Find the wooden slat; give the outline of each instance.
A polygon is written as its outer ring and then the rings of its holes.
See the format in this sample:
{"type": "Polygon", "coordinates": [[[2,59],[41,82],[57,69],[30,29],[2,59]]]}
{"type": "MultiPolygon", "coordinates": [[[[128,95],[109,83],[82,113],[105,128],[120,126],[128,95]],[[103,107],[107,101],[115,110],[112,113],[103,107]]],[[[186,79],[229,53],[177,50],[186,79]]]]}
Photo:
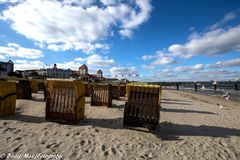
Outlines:
{"type": "Polygon", "coordinates": [[[95,85],[93,88],[92,96],[91,100],[91,104],[97,106],[111,106],[111,101],[112,101],[110,93],[111,89],[110,86],[106,85],[95,85]]]}
{"type": "Polygon", "coordinates": [[[52,98],[47,98],[46,107],[46,119],[53,120],[62,120],[76,123],[79,120],[83,118],[84,114],[84,103],[83,105],[82,103],[78,105],[76,103],[77,98],[79,101],[81,96],[83,99],[82,94],[84,97],[85,93],[84,86],[81,82],[77,83],[73,82],[55,81],[50,81],[48,85],[48,89],[50,92],[49,96],[52,98]],[[76,84],[79,88],[73,86],[76,84]],[[82,88],[82,90],[76,90],[80,88],[82,88]],[[78,107],[79,107],[83,108],[83,109],[78,109],[78,107]],[[78,112],[83,112],[81,113],[76,113],[78,112]],[[81,115],[82,116],[77,116],[77,115],[81,115]]]}
{"type": "Polygon", "coordinates": [[[124,124],[130,124],[136,126],[142,126],[145,124],[149,124],[149,126],[147,127],[155,128],[155,125],[158,123],[159,119],[159,109],[160,99],[159,95],[161,94],[161,88],[159,87],[154,86],[132,85],[127,85],[127,100],[124,111],[124,124]]]}

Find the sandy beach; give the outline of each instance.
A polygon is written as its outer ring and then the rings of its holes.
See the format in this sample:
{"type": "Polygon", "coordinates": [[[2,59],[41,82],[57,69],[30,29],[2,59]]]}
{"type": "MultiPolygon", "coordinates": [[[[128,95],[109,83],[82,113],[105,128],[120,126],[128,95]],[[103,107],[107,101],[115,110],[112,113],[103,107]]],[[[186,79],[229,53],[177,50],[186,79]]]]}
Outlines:
{"type": "Polygon", "coordinates": [[[172,90],[163,90],[161,104],[160,123],[155,133],[150,133],[142,131],[123,128],[122,123],[125,100],[113,100],[113,108],[98,107],[90,106],[90,98],[86,96],[86,101],[85,112],[86,118],[82,120],[76,125],[68,125],[45,121],[45,102],[43,102],[43,94],[33,94],[32,100],[17,100],[16,109],[16,115],[0,118],[0,155],[10,153],[20,155],[22,160],[25,153],[37,154],[39,153],[48,154],[61,154],[64,159],[126,159],[218,159],[229,159],[236,160],[240,159],[240,105],[239,101],[228,101],[220,97],[214,97],[172,90]]]}

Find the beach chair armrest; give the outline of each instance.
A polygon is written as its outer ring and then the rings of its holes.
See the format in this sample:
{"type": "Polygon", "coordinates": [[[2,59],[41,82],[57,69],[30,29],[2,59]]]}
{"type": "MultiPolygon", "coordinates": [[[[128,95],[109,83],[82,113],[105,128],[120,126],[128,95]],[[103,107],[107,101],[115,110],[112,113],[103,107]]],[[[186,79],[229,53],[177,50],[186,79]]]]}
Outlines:
{"type": "Polygon", "coordinates": [[[85,95],[81,95],[81,96],[77,98],[75,103],[78,104],[79,101],[83,98],[85,98],[85,95]]]}

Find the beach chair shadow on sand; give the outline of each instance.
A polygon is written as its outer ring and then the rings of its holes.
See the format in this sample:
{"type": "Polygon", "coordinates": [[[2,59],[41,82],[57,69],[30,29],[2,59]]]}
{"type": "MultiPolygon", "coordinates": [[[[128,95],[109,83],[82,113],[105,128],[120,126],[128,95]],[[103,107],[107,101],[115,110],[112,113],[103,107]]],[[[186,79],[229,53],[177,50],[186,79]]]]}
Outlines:
{"type": "Polygon", "coordinates": [[[232,136],[240,136],[240,129],[227,128],[214,126],[209,126],[203,125],[197,126],[180,124],[176,124],[168,122],[161,122],[157,129],[155,133],[157,137],[161,138],[163,140],[181,140],[180,136],[195,136],[212,137],[216,137],[214,138],[221,137],[226,138],[232,136]]]}

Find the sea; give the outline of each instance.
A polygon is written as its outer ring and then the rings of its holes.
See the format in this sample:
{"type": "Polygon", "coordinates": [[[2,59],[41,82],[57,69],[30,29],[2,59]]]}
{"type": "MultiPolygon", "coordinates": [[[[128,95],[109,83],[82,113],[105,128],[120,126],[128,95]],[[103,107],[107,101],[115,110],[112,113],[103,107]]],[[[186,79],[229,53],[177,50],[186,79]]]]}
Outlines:
{"type": "MultiPolygon", "coordinates": [[[[229,99],[236,100],[240,101],[240,84],[239,82],[237,88],[235,85],[237,84],[233,83],[224,83],[217,85],[216,90],[215,89],[213,84],[206,83],[204,84],[198,84],[197,87],[197,91],[195,91],[195,86],[192,82],[192,84],[184,85],[179,85],[179,90],[185,91],[188,92],[197,93],[205,95],[214,96],[225,98],[226,98],[227,95],[229,95],[229,99]]],[[[178,89],[176,85],[172,85],[164,86],[163,84],[163,88],[174,90],[178,89]]]]}

